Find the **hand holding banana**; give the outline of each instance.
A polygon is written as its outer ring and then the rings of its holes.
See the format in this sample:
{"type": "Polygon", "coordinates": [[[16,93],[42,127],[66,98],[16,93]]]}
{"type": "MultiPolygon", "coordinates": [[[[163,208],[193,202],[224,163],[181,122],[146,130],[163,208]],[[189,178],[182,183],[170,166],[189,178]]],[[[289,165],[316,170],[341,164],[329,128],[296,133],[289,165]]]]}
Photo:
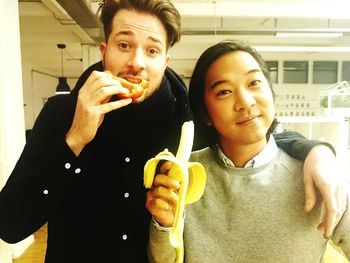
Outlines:
{"type": "Polygon", "coordinates": [[[206,178],[206,174],[203,166],[199,163],[194,163],[188,162],[192,148],[194,133],[194,126],[192,121],[183,123],[179,146],[175,157],[172,153],[165,151],[159,153],[156,157],[149,160],[144,167],[144,184],[146,188],[153,188],[147,195],[146,206],[155,218],[164,218],[159,222],[168,227],[172,223],[163,223],[167,221],[173,221],[172,228],[169,236],[170,242],[175,249],[177,254],[176,263],[183,262],[184,251],[183,242],[183,217],[185,204],[190,204],[198,201],[204,192],[206,178]],[[165,168],[169,163],[164,164],[161,169],[161,174],[157,175],[155,180],[156,171],[160,161],[167,161],[172,163],[171,167],[165,168]],[[174,212],[171,208],[176,207],[174,212]],[[166,172],[169,178],[164,175],[166,172]]]}

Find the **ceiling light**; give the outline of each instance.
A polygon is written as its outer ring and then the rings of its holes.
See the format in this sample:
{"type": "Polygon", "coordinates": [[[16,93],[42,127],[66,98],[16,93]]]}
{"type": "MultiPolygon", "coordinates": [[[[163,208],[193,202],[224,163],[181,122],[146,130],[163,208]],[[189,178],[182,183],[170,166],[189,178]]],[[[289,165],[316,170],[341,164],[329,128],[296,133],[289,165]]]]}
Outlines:
{"type": "Polygon", "coordinates": [[[57,44],[57,46],[60,50],[61,48],[61,77],[59,77],[59,81],[58,85],[56,89],[56,95],[59,94],[69,94],[70,92],[70,88],[68,84],[67,83],[67,79],[68,78],[64,77],[63,68],[63,49],[65,49],[66,45],[64,44],[57,44]]]}
{"type": "Polygon", "coordinates": [[[327,47],[307,46],[253,46],[255,47],[257,51],[262,52],[350,52],[350,47],[327,47]]]}
{"type": "Polygon", "coordinates": [[[335,38],[342,37],[343,35],[343,33],[335,32],[277,32],[275,36],[278,37],[285,38],[302,37],[300,38],[309,37],[330,38],[335,38]]]}

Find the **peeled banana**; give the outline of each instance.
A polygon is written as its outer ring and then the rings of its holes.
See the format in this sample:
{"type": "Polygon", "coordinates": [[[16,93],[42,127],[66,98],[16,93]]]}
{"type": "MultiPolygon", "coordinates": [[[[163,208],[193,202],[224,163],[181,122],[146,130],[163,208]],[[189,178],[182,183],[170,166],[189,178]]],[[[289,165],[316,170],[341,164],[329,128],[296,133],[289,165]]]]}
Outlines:
{"type": "Polygon", "coordinates": [[[173,154],[166,150],[160,153],[146,163],[144,169],[144,186],[151,189],[159,161],[168,161],[172,162],[172,166],[168,173],[168,175],[180,182],[179,196],[179,200],[177,204],[175,215],[174,224],[169,234],[169,238],[171,245],[175,248],[177,257],[175,262],[179,263],[183,262],[184,255],[183,236],[183,217],[185,204],[190,204],[198,201],[204,192],[206,180],[206,175],[204,167],[200,163],[192,162],[188,162],[191,152],[193,143],[194,131],[194,125],[192,121],[188,121],[182,125],[181,136],[178,149],[175,157],[173,154]]]}

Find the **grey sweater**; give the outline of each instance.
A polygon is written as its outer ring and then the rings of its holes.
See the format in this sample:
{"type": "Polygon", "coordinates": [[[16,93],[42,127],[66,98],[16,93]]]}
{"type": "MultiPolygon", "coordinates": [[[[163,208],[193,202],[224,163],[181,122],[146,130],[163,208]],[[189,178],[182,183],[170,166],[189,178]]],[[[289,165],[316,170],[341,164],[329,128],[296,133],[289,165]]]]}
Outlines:
{"type": "MultiPolygon", "coordinates": [[[[276,156],[271,156],[271,160],[265,164],[254,168],[236,168],[225,165],[219,158],[215,150],[207,148],[192,154],[191,161],[201,162],[205,167],[207,174],[207,181],[205,193],[199,201],[186,207],[185,228],[184,227],[185,263],[227,263],[231,262],[252,263],[304,263],[322,262],[328,240],[316,229],[323,216],[323,211],[321,202],[309,213],[304,212],[304,187],[302,174],[302,163],[292,158],[279,149],[276,156]]],[[[170,244],[167,232],[159,230],[151,223],[150,230],[149,254],[151,262],[162,263],[174,262],[175,256],[175,251],[170,244]]],[[[350,258],[350,215],[348,202],[347,209],[332,236],[334,243],[342,248],[345,254],[350,258]]]]}

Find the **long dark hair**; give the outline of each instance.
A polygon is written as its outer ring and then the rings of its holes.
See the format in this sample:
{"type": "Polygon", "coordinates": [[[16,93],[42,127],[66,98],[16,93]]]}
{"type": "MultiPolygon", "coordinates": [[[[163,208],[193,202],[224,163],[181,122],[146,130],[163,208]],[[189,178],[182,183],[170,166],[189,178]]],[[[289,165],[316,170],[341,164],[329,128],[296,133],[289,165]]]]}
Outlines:
{"type": "MultiPolygon", "coordinates": [[[[208,70],[212,63],[225,54],[236,51],[241,51],[249,53],[258,63],[264,75],[267,80],[272,92],[273,98],[275,98],[275,94],[273,90],[269,71],[265,62],[259,53],[255,49],[245,42],[234,40],[225,40],[214,45],[205,50],[198,60],[192,75],[189,87],[189,101],[192,112],[195,125],[195,133],[196,137],[195,146],[198,149],[218,143],[218,136],[214,126],[208,126],[206,122],[207,111],[205,105],[204,100],[205,78],[208,70]]],[[[267,138],[274,131],[277,124],[277,119],[275,118],[267,133],[267,138]]]]}

